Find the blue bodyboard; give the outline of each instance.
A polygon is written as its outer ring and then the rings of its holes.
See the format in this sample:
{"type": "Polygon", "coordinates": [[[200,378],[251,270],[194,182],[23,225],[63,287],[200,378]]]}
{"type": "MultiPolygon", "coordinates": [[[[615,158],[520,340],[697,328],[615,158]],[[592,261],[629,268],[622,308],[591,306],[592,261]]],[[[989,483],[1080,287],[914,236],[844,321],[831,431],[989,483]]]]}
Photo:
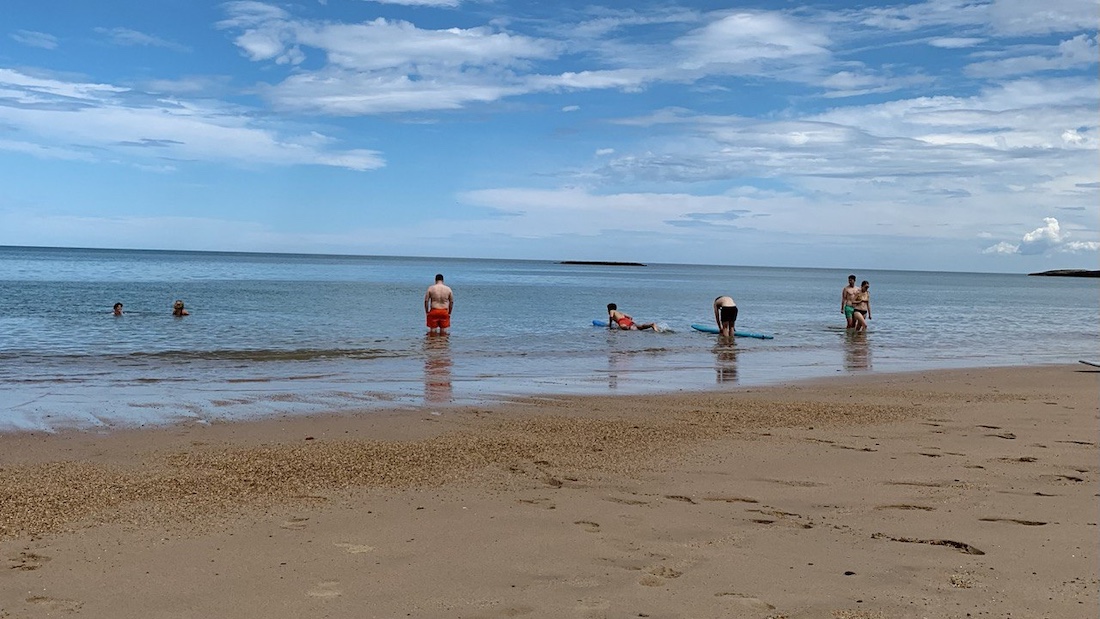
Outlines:
{"type": "MultiPolygon", "coordinates": [[[[733,335],[741,337],[748,337],[760,339],[774,339],[774,336],[765,334],[743,331],[735,331],[733,335]]],[[[692,324],[691,327],[696,330],[702,332],[714,334],[718,334],[719,330],[717,326],[700,324],[692,324]]]]}

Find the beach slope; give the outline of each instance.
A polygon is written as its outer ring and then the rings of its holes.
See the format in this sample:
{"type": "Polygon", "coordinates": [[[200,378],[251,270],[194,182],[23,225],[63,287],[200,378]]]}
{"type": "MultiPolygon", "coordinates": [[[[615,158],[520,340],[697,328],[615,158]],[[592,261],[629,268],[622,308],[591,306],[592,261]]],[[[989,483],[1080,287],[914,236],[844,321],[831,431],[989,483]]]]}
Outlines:
{"type": "Polygon", "coordinates": [[[192,617],[756,617],[760,618],[1095,617],[1100,579],[1098,564],[1098,370],[1077,365],[874,375],[776,387],[662,396],[532,399],[491,408],[313,417],[91,434],[0,436],[0,618],[74,616],[125,618],[192,617]]]}

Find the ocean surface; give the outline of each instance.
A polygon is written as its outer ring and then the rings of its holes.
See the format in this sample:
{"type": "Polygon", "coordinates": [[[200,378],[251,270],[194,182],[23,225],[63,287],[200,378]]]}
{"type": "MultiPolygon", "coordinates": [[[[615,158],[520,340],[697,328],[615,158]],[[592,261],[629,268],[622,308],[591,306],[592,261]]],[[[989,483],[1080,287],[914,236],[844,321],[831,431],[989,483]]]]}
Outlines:
{"type": "Polygon", "coordinates": [[[437,413],[454,404],[485,404],[515,396],[574,394],[629,394],[729,388],[855,373],[986,366],[1067,363],[1096,358],[1100,347],[1100,280],[996,274],[855,270],[858,279],[871,281],[872,319],[866,334],[845,332],[839,301],[848,270],[650,264],[645,267],[577,265],[532,261],[0,247],[0,431],[86,429],[352,410],[426,407],[437,413]],[[738,329],[773,334],[774,340],[738,338],[732,345],[691,329],[690,323],[712,323],[711,300],[726,293],[739,305],[738,329]],[[450,335],[428,337],[423,321],[423,294],[440,271],[457,296],[450,335]],[[667,332],[617,332],[591,326],[611,301],[640,322],[658,321],[667,332]],[[180,319],[170,316],[173,300],[183,298],[191,315],[180,319]],[[125,316],[111,316],[113,303],[124,302],[125,316]]]}

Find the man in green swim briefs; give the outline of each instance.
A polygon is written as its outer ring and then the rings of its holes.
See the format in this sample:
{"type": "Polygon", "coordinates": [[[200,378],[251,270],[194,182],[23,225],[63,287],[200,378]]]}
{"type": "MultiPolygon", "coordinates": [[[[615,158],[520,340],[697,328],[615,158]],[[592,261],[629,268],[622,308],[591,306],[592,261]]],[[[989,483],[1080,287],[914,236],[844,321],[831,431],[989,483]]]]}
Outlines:
{"type": "Polygon", "coordinates": [[[855,306],[858,300],[860,292],[860,288],[856,286],[856,275],[848,275],[848,285],[842,289],[841,310],[846,319],[846,328],[850,329],[855,327],[855,322],[854,318],[855,306]]]}

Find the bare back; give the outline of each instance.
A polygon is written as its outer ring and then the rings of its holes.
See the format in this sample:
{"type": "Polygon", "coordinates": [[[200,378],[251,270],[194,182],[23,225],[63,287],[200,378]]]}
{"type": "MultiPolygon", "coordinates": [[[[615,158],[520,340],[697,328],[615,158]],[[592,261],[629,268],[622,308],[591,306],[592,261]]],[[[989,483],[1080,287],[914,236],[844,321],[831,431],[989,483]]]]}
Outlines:
{"type": "Polygon", "coordinates": [[[452,289],[448,286],[442,283],[436,283],[428,287],[425,297],[425,304],[431,309],[442,309],[451,310],[454,303],[454,298],[452,289]]]}

